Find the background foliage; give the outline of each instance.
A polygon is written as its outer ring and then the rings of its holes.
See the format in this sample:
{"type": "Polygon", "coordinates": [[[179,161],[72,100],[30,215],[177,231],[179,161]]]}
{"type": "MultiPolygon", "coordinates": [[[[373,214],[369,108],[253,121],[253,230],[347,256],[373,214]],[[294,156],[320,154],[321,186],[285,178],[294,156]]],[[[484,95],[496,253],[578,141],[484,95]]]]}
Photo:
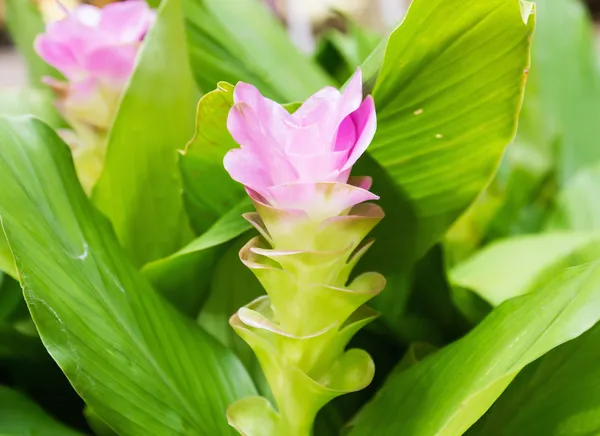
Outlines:
{"type": "Polygon", "coordinates": [[[227,404],[257,392],[270,395],[253,355],[229,328],[228,317],[263,291],[237,258],[238,249],[253,233],[240,215],[251,208],[241,187],[231,181],[221,165],[224,154],[235,145],[226,130],[226,116],[232,104],[232,85],[241,80],[255,84],[268,96],[283,102],[300,101],[324,85],[342,85],[360,64],[378,110],[378,132],[368,154],[355,167],[356,174],[372,176],[387,217],[372,234],[378,240],[358,268],[384,272],[389,286],[373,303],[382,316],[350,344],[370,351],[377,365],[376,379],[367,390],[337,399],[320,413],[316,435],[581,435],[600,432],[599,344],[600,277],[597,263],[600,215],[596,194],[600,181],[600,158],[597,147],[600,86],[592,25],[578,0],[540,0],[535,4],[518,0],[415,0],[404,22],[384,38],[349,21],[345,32],[333,29],[323,34],[312,59],[298,52],[275,17],[258,0],[168,0],[149,2],[159,8],[157,21],[149,33],[111,129],[103,174],[88,199],[78,184],[68,150],[53,129],[64,125],[39,81],[42,75],[56,75],[31,51],[31,42],[43,26],[40,15],[30,2],[7,0],[9,22],[14,40],[29,64],[30,87],[0,96],[2,115],[35,115],[0,118],[0,216],[6,239],[0,242],[0,360],[0,434],[234,435],[224,419],[227,404]]]}

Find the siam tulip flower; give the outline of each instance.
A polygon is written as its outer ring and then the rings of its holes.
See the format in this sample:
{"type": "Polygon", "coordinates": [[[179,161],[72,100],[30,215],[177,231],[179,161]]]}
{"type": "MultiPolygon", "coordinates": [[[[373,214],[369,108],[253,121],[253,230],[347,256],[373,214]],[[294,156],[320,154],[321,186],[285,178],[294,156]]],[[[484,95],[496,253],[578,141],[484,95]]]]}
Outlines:
{"type": "Polygon", "coordinates": [[[362,350],[344,350],[353,334],[377,315],[363,304],[381,292],[386,280],[378,273],[365,273],[348,282],[352,269],[370,244],[362,244],[362,240],[383,217],[381,207],[368,202],[379,198],[369,191],[370,178],[350,176],[352,168],[372,140],[376,129],[374,100],[369,96],[363,100],[360,69],[350,81],[342,94],[335,88],[326,88],[316,93],[290,115],[283,106],[263,97],[251,84],[239,83],[234,89],[234,104],[228,116],[228,129],[240,147],[225,155],[224,164],[231,177],[244,185],[257,211],[244,216],[260,232],[240,252],[241,261],[251,269],[269,294],[240,309],[230,320],[231,325],[256,353],[277,403],[277,412],[264,397],[247,398],[232,405],[228,411],[229,423],[246,436],[286,435],[302,436],[311,434],[311,427],[318,410],[336,396],[361,389],[370,383],[375,369],[370,356],[362,350]]]}
{"type": "Polygon", "coordinates": [[[372,139],[376,129],[375,107],[371,95],[362,100],[361,74],[359,70],[350,81],[344,93],[332,87],[325,88],[313,95],[291,115],[280,105],[261,96],[258,90],[250,85],[243,83],[237,85],[234,92],[234,105],[228,118],[228,129],[241,148],[232,150],[226,155],[224,164],[231,177],[244,185],[255,201],[263,201],[274,207],[301,210],[310,215],[337,215],[341,210],[367,200],[378,198],[368,191],[369,181],[365,179],[354,179],[348,184],[351,168],[365,151],[372,139]],[[327,196],[334,191],[345,191],[336,195],[335,201],[327,196]]]}
{"type": "Polygon", "coordinates": [[[43,81],[54,90],[58,99],[56,104],[73,131],[69,136],[79,174],[85,187],[89,190],[99,174],[102,163],[105,136],[115,115],[120,97],[133,71],[136,57],[142,41],[156,15],[143,0],[133,0],[125,2],[110,4],[101,9],[90,5],[81,5],[70,11],[64,19],[49,23],[45,33],[36,37],[35,48],[38,54],[65,77],[66,82],[47,77],[43,81]]]}

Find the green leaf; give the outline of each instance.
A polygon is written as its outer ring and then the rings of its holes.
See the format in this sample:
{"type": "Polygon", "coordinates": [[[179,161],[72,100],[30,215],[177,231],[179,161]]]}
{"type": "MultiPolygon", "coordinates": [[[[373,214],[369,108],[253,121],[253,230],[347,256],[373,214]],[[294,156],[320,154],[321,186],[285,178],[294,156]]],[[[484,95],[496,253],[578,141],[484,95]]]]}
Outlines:
{"type": "MultiPolygon", "coordinates": [[[[452,0],[414,0],[405,20],[390,36],[384,53],[380,45],[363,64],[367,84],[378,78],[373,91],[378,113],[378,130],[369,151],[370,156],[355,168],[355,174],[367,174],[374,177],[373,191],[382,197],[380,203],[387,217],[373,232],[378,241],[365,256],[361,269],[369,266],[385,275],[388,282],[386,289],[371,302],[395,332],[405,338],[413,333],[406,330],[406,305],[411,295],[411,268],[436,243],[486,186],[496,169],[506,146],[514,137],[529,61],[530,41],[534,23],[530,16],[531,4],[517,0],[464,1],[452,0]],[[374,67],[385,52],[379,71],[374,67]]],[[[411,337],[412,340],[431,340],[431,337],[411,337]]]]}
{"type": "Polygon", "coordinates": [[[600,234],[577,232],[558,233],[527,236],[511,238],[488,245],[471,258],[453,268],[449,276],[453,284],[473,291],[492,305],[496,306],[509,299],[526,293],[548,282],[567,267],[574,266],[598,259],[600,255],[600,234]]]}
{"type": "Polygon", "coordinates": [[[121,243],[130,254],[137,265],[161,258],[173,253],[192,238],[181,198],[181,186],[177,163],[177,150],[182,148],[192,135],[196,92],[188,61],[180,0],[169,0],[162,3],[155,23],[146,37],[135,70],[121,102],[119,110],[109,136],[103,171],[93,191],[93,201],[110,219],[121,243]]]}
{"type": "Polygon", "coordinates": [[[534,21],[530,16],[532,4],[518,0],[493,0],[482,2],[478,0],[415,0],[402,24],[393,32],[388,41],[383,64],[373,93],[378,111],[378,131],[369,152],[408,196],[418,217],[418,238],[415,255],[421,255],[436,242],[485,187],[494,173],[506,146],[513,139],[529,64],[529,50],[534,21]]]}
{"type": "MultiPolygon", "coordinates": [[[[529,233],[539,232],[544,226],[554,201],[557,178],[560,186],[570,184],[577,168],[598,161],[598,149],[595,144],[597,125],[595,121],[599,98],[597,90],[596,56],[591,22],[581,2],[576,0],[536,0],[537,25],[532,50],[532,68],[527,80],[527,87],[516,140],[508,149],[499,172],[487,191],[451,231],[449,247],[455,256],[464,258],[464,253],[472,250],[484,240],[529,233]]],[[[580,208],[587,208],[588,204],[582,204],[580,208]]]]}
{"type": "Polygon", "coordinates": [[[49,436],[82,436],[82,434],[71,429],[52,418],[36,404],[24,395],[7,387],[0,386],[0,435],[5,436],[40,435],[49,436]]]}
{"type": "Polygon", "coordinates": [[[242,80],[254,84],[267,96],[282,101],[291,101],[302,100],[325,85],[330,84],[331,80],[314,62],[302,55],[289,39],[285,30],[261,0],[185,0],[183,4],[187,20],[188,38],[192,67],[198,84],[203,91],[213,90],[216,83],[223,80],[232,83],[242,80]]]}
{"type": "Polygon", "coordinates": [[[29,81],[32,86],[42,86],[41,81],[42,77],[49,76],[60,78],[60,74],[41,59],[34,49],[34,40],[37,35],[44,32],[45,26],[40,12],[34,0],[5,0],[6,14],[6,23],[16,46],[26,62],[29,75],[29,81]]]}
{"type": "Polygon", "coordinates": [[[222,250],[222,245],[249,230],[252,226],[242,218],[242,214],[252,210],[252,205],[249,199],[244,199],[239,205],[226,214],[202,235],[180,250],[169,257],[152,262],[143,267],[143,272],[155,287],[173,304],[183,312],[191,316],[196,317],[210,290],[209,284],[213,273],[213,267],[222,250]]]}
{"type": "Polygon", "coordinates": [[[28,305],[45,346],[89,406],[119,434],[170,435],[198,434],[217,435],[232,435],[225,418],[226,407],[236,399],[253,394],[255,390],[241,363],[228,351],[192,322],[178,313],[157,294],[136,270],[118,244],[108,222],[92,207],[77,180],[68,148],[49,127],[34,119],[0,120],[0,173],[4,175],[0,188],[0,218],[15,257],[28,305]]]}
{"type": "Polygon", "coordinates": [[[198,233],[203,233],[222,216],[228,212],[247,196],[242,185],[234,181],[225,170],[223,166],[223,158],[228,151],[237,146],[227,129],[226,125],[228,113],[233,103],[233,86],[224,82],[220,82],[217,89],[204,95],[198,104],[197,110],[196,131],[194,138],[188,143],[179,159],[179,163],[183,181],[185,204],[193,226],[198,233]]]}
{"type": "Polygon", "coordinates": [[[462,434],[483,415],[521,369],[553,348],[579,336],[592,327],[600,318],[600,265],[594,265],[571,269],[549,285],[534,292],[509,300],[498,307],[480,324],[464,338],[427,357],[418,365],[390,377],[374,399],[358,415],[355,428],[349,434],[353,436],[375,435],[450,436],[462,434]]]}
{"type": "Polygon", "coordinates": [[[499,399],[474,427],[467,432],[467,436],[510,436],[539,436],[554,435],[558,436],[593,435],[600,433],[600,393],[598,389],[600,349],[600,324],[596,326],[582,336],[558,347],[525,368],[515,379],[499,399]]]}

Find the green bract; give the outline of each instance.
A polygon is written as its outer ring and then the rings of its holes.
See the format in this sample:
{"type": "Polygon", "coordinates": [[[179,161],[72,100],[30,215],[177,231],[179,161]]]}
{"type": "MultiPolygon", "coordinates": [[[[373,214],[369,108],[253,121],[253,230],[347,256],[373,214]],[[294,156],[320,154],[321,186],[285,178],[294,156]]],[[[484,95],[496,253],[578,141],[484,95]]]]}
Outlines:
{"type": "MultiPolygon", "coordinates": [[[[357,331],[375,318],[378,314],[362,305],[383,290],[386,280],[378,273],[363,273],[346,286],[352,269],[371,244],[360,244],[364,237],[384,217],[381,207],[368,203],[355,206],[346,214],[321,220],[302,214],[295,214],[256,202],[257,213],[246,214],[246,219],[256,227],[260,234],[245,245],[240,252],[241,261],[257,276],[269,296],[260,297],[239,310],[230,320],[231,325],[256,353],[272,391],[278,412],[262,398],[244,399],[230,407],[228,414],[229,423],[245,435],[309,435],[317,412],[326,404],[337,396],[362,389],[371,382],[374,372],[374,364],[367,352],[357,349],[344,350],[357,331]],[[264,424],[269,430],[262,429],[264,424]]],[[[322,184],[317,190],[334,191],[343,184],[322,184]]]]}

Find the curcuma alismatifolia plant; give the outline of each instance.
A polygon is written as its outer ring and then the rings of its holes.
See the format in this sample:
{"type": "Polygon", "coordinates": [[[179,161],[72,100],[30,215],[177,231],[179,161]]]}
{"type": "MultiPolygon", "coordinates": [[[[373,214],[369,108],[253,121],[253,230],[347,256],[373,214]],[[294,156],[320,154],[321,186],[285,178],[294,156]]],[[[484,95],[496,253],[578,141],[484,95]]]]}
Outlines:
{"type": "Polygon", "coordinates": [[[402,23],[388,33],[366,28],[342,15],[339,28],[322,31],[313,57],[301,54],[288,37],[275,4],[251,0],[134,0],[92,3],[6,0],[6,23],[28,69],[27,87],[0,91],[0,433],[4,435],[263,436],[479,436],[572,436],[598,433],[600,282],[596,194],[598,182],[598,76],[591,23],[577,0],[540,0],[537,5],[520,0],[414,0],[402,23]]]}

